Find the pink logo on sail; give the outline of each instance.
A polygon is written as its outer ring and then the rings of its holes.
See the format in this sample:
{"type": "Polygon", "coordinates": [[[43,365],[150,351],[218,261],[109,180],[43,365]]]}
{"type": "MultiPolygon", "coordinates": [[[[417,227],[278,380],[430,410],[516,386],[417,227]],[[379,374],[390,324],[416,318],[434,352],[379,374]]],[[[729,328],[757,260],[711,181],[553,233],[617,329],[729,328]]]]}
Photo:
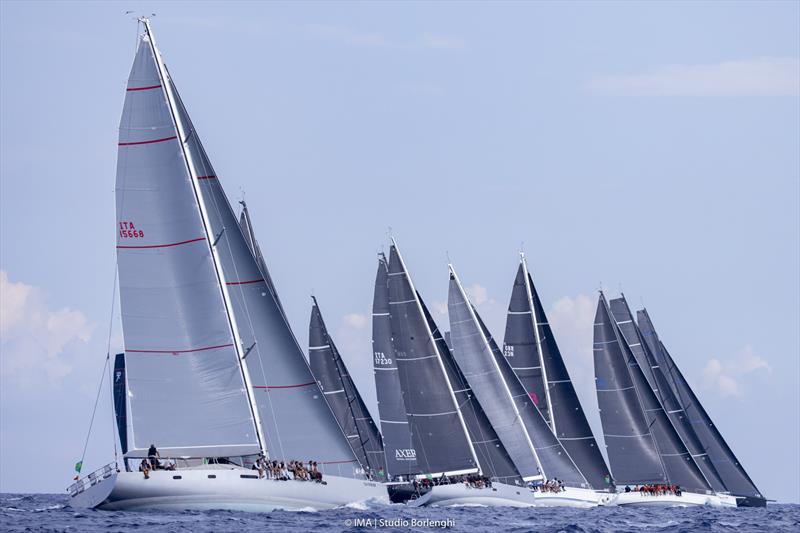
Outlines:
{"type": "Polygon", "coordinates": [[[539,402],[538,397],[535,392],[530,392],[529,395],[532,400],[537,407],[539,402]]]}

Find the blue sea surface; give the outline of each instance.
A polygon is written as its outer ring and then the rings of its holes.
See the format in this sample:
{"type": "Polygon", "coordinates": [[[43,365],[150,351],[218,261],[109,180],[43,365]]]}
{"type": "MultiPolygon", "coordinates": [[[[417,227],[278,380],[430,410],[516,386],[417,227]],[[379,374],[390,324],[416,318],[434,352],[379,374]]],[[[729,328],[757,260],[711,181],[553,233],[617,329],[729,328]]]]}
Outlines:
{"type": "Polygon", "coordinates": [[[0,532],[128,532],[145,531],[168,532],[322,532],[379,530],[383,532],[400,531],[430,532],[439,530],[481,532],[487,531],[518,532],[688,532],[699,531],[722,532],[800,532],[800,505],[777,504],[762,508],[717,509],[704,507],[661,509],[605,508],[581,509],[559,508],[528,508],[524,509],[489,507],[410,508],[400,505],[359,505],[318,512],[291,512],[253,513],[222,511],[190,512],[157,512],[101,511],[70,508],[67,496],[51,494],[1,494],[0,499],[0,532]]]}

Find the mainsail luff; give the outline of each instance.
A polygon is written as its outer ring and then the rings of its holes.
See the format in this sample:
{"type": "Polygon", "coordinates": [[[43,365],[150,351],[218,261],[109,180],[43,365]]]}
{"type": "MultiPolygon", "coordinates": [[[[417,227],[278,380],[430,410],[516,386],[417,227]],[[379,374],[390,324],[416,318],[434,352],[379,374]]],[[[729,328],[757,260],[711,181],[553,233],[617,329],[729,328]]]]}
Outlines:
{"type": "Polygon", "coordinates": [[[637,311],[637,321],[643,337],[659,362],[666,367],[679,400],[684,408],[691,423],[727,489],[734,495],[748,497],[760,504],[759,499],[765,504],[765,499],[739,461],[687,381],[656,333],[647,309],[637,311]]]}
{"type": "Polygon", "coordinates": [[[623,294],[610,302],[612,313],[628,346],[648,379],[648,383],[655,394],[672,426],[685,447],[700,470],[705,480],[712,489],[718,492],[723,492],[727,490],[719,475],[690,423],[682,406],[677,399],[662,369],[647,344],[634,320],[623,294]]]}
{"type": "Polygon", "coordinates": [[[390,248],[389,277],[390,314],[396,355],[408,422],[421,471],[426,474],[479,472],[480,467],[452,386],[449,382],[442,360],[442,356],[435,340],[416,291],[394,240],[390,248]]]}
{"type": "Polygon", "coordinates": [[[624,351],[604,296],[601,291],[594,321],[594,340],[593,353],[597,399],[608,457],[615,481],[619,484],[665,483],[668,479],[660,454],[628,366],[636,363],[624,351]]]}
{"type": "Polygon", "coordinates": [[[145,28],[131,72],[121,121],[117,175],[118,259],[120,296],[130,398],[130,456],[145,454],[150,444],[157,442],[163,454],[223,456],[257,453],[263,447],[256,412],[247,389],[247,374],[240,362],[233,324],[203,208],[197,193],[195,177],[182,141],[182,126],[176,114],[169,80],[147,21],[142,19],[145,28]],[[199,404],[205,405],[204,413],[196,409],[199,404]]]}
{"type": "Polygon", "coordinates": [[[413,445],[406,412],[404,397],[400,382],[397,360],[393,343],[389,299],[388,263],[382,254],[379,259],[375,283],[372,316],[372,330],[373,368],[384,449],[388,473],[393,477],[402,476],[406,477],[420,473],[416,460],[416,451],[413,445]]]}
{"type": "Polygon", "coordinates": [[[312,296],[313,304],[309,327],[309,364],[331,409],[338,421],[364,470],[374,475],[381,471],[385,471],[384,453],[381,436],[347,369],[335,344],[328,332],[316,298],[312,296]]]}
{"type": "Polygon", "coordinates": [[[542,386],[547,392],[547,398],[553,431],[558,439],[589,484],[596,489],[607,488],[614,485],[610,473],[581,405],[540,299],[528,267],[524,254],[520,254],[521,258],[517,277],[523,276],[531,318],[530,326],[536,333],[537,345],[540,356],[542,386]]]}

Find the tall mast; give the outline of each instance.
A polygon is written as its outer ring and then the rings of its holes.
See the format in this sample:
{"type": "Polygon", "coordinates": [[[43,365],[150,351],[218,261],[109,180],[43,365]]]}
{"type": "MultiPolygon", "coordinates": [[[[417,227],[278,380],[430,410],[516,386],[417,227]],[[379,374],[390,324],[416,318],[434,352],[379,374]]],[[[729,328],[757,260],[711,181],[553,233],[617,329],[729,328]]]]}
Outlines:
{"type": "MultiPolygon", "coordinates": [[[[535,459],[542,477],[547,480],[547,475],[541,463],[533,443],[527,429],[523,423],[521,415],[506,381],[503,377],[501,370],[494,356],[493,351],[484,333],[482,328],[478,327],[481,336],[481,340],[503,385],[504,389],[510,400],[515,416],[523,431],[527,443],[535,459]]],[[[448,264],[449,273],[455,281],[472,319],[476,325],[480,324],[474,310],[452,265],[448,264]]]]}
{"type": "Polygon", "coordinates": [[[433,334],[427,321],[416,290],[410,275],[409,275],[403,259],[395,240],[392,236],[391,241],[394,247],[411,290],[413,294],[416,305],[424,323],[428,337],[437,355],[437,359],[450,396],[457,413],[460,422],[470,450],[471,455],[481,474],[483,470],[478,459],[460,407],[455,396],[454,390],[448,376],[439,352],[439,347],[434,339],[433,334]]]}
{"type": "Polygon", "coordinates": [[[554,434],[557,438],[557,435],[555,418],[550,395],[550,390],[546,367],[542,349],[542,342],[540,337],[538,319],[535,308],[532,295],[532,289],[530,285],[530,278],[525,257],[524,252],[520,252],[521,259],[525,281],[526,293],[531,311],[531,318],[535,335],[535,340],[541,368],[548,411],[551,423],[551,428],[554,434]]]}
{"type": "Polygon", "coordinates": [[[264,435],[247,368],[243,351],[243,344],[239,335],[238,329],[219,256],[216,250],[216,237],[212,231],[208,215],[197,178],[193,171],[194,163],[192,156],[186,145],[187,136],[182,123],[178,118],[175,98],[166,69],[156,45],[155,39],[150,26],[150,20],[141,16],[138,20],[144,25],[148,39],[157,67],[159,77],[167,102],[172,120],[179,138],[179,142],[193,190],[206,236],[206,241],[209,247],[223,300],[230,330],[234,343],[240,370],[244,381],[259,444],[261,451],[267,454],[264,435]]]}

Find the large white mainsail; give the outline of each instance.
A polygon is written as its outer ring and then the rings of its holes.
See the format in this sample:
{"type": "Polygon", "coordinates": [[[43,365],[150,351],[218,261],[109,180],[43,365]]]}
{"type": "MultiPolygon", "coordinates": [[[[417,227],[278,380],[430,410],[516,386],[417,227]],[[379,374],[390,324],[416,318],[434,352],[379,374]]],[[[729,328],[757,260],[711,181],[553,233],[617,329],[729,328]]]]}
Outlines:
{"type": "Polygon", "coordinates": [[[117,242],[120,300],[127,366],[128,398],[130,410],[129,455],[145,455],[150,444],[157,444],[164,455],[217,456],[254,454],[261,449],[253,409],[248,400],[246,377],[241,367],[234,334],[211,247],[211,242],[176,126],[151,39],[146,33],[140,41],[129,79],[120,126],[116,190],[117,242]]]}

